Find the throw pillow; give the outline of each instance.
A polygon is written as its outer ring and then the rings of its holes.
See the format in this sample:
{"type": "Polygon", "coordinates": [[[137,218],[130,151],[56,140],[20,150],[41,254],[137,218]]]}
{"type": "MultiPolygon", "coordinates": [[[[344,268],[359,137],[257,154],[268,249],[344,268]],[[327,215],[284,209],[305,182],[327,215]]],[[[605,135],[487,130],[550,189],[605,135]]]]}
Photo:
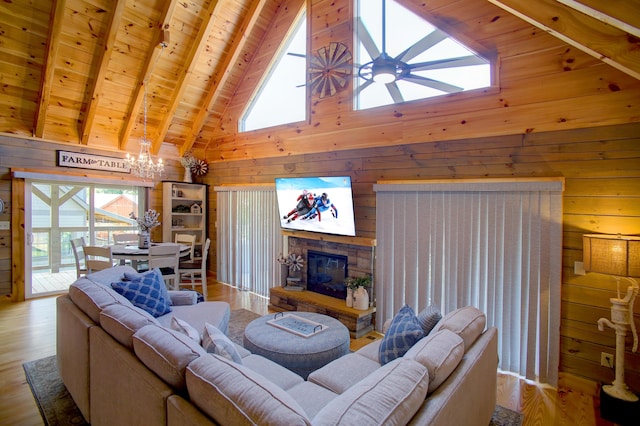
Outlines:
{"type": "Polygon", "coordinates": [[[158,268],[134,277],[129,281],[114,282],[111,285],[114,290],[129,300],[134,305],[146,311],[155,317],[161,316],[171,312],[170,299],[163,278],[158,268]]]}
{"type": "Polygon", "coordinates": [[[185,321],[175,317],[172,317],[171,320],[170,328],[183,334],[189,337],[199,344],[201,343],[201,337],[199,333],[195,328],[185,321]]]}
{"type": "Polygon", "coordinates": [[[404,305],[393,319],[388,331],[385,335],[379,347],[379,362],[383,365],[397,358],[401,357],[418,341],[424,337],[424,333],[417,319],[414,311],[408,305],[404,305]]]}
{"type": "Polygon", "coordinates": [[[242,364],[242,360],[234,344],[225,334],[212,324],[205,323],[205,327],[202,340],[202,347],[209,353],[216,354],[239,364],[242,364]]]}
{"type": "Polygon", "coordinates": [[[442,315],[438,307],[432,304],[419,312],[417,315],[417,319],[421,326],[425,335],[428,335],[438,322],[442,319],[442,315]]]}

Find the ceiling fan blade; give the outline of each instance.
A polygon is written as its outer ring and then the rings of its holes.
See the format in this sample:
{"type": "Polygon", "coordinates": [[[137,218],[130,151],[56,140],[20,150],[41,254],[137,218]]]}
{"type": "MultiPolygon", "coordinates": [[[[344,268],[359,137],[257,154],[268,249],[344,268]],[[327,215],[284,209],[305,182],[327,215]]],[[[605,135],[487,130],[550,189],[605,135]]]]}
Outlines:
{"type": "Polygon", "coordinates": [[[395,59],[402,61],[406,63],[423,52],[429,49],[447,38],[449,36],[447,34],[437,29],[432,32],[424,37],[420,40],[415,43],[407,49],[398,55],[395,59]]]}
{"type": "Polygon", "coordinates": [[[439,81],[412,74],[409,74],[403,78],[403,80],[428,87],[448,93],[453,93],[460,92],[464,88],[453,85],[439,81]]]}
{"type": "Polygon", "coordinates": [[[471,55],[469,56],[443,59],[431,61],[412,64],[408,64],[410,69],[413,71],[423,71],[428,70],[449,68],[458,67],[487,64],[489,62],[484,59],[476,56],[471,55]]]}
{"type": "Polygon", "coordinates": [[[362,43],[370,57],[374,59],[378,58],[381,54],[376,45],[369,32],[360,18],[357,18],[357,33],[359,41],[362,43]]]}
{"type": "Polygon", "coordinates": [[[395,104],[404,102],[404,100],[400,91],[396,83],[397,82],[394,82],[386,84],[386,88],[391,96],[395,104]]]}
{"type": "Polygon", "coordinates": [[[358,94],[372,84],[373,84],[373,80],[371,79],[370,79],[359,85],[356,91],[356,94],[358,94]]]}
{"type": "Polygon", "coordinates": [[[287,56],[288,55],[296,57],[306,58],[306,54],[295,53],[291,52],[287,52],[287,56]]]}

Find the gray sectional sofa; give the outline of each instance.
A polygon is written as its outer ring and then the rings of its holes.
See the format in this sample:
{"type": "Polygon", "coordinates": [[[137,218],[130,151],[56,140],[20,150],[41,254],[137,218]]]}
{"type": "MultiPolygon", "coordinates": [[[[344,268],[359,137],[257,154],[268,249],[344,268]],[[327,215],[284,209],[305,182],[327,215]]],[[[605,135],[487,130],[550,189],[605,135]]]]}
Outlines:
{"type": "Polygon", "coordinates": [[[195,295],[190,292],[172,292],[172,312],[156,318],[135,307],[126,299],[111,289],[110,284],[132,268],[121,266],[81,278],[72,285],[68,294],[57,298],[58,364],[63,381],[85,417],[93,425],[207,425],[211,424],[230,425],[246,424],[269,425],[356,425],[369,424],[488,425],[496,402],[497,333],[494,328],[485,329],[485,316],[475,308],[465,307],[446,315],[427,336],[418,341],[404,356],[382,365],[378,361],[379,340],[336,360],[313,372],[306,380],[269,360],[235,345],[240,362],[215,354],[208,353],[196,341],[169,327],[172,317],[181,318],[198,330],[203,330],[205,321],[226,332],[230,307],[224,302],[195,303],[195,295]]]}

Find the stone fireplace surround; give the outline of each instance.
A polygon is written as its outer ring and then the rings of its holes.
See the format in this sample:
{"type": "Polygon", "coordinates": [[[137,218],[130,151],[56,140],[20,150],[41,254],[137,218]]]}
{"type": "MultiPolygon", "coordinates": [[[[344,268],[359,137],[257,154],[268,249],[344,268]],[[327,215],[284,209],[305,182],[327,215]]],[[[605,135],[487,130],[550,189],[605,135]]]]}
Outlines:
{"type": "Polygon", "coordinates": [[[353,338],[359,338],[365,335],[373,329],[375,313],[375,281],[374,264],[376,239],[336,236],[298,231],[283,231],[284,235],[288,236],[288,252],[300,254],[305,260],[305,265],[301,272],[302,286],[306,288],[307,266],[307,254],[309,250],[331,254],[335,254],[347,257],[348,276],[357,277],[369,275],[373,276],[372,287],[368,289],[370,300],[370,308],[366,310],[358,310],[346,306],[345,300],[310,291],[293,291],[287,290],[283,287],[273,287],[270,292],[270,308],[277,311],[298,311],[322,313],[337,319],[347,326],[353,338]]]}

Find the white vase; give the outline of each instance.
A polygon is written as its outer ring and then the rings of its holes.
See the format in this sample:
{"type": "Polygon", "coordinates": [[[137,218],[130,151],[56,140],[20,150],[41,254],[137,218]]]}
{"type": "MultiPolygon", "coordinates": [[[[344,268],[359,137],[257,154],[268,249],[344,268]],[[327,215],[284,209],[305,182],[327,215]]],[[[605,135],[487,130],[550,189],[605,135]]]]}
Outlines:
{"type": "Polygon", "coordinates": [[[139,241],[138,242],[138,247],[142,249],[146,249],[149,248],[150,240],[150,233],[147,231],[140,231],[138,237],[139,241]]]}
{"type": "Polygon", "coordinates": [[[347,288],[346,293],[346,306],[349,307],[353,307],[353,291],[351,288],[347,288]]]}
{"type": "Polygon", "coordinates": [[[185,170],[184,175],[183,182],[188,183],[192,183],[192,175],[191,168],[189,167],[184,167],[185,170]]]}
{"type": "Polygon", "coordinates": [[[366,289],[363,287],[358,287],[354,292],[353,308],[360,310],[367,310],[369,307],[369,296],[366,289]]]}

